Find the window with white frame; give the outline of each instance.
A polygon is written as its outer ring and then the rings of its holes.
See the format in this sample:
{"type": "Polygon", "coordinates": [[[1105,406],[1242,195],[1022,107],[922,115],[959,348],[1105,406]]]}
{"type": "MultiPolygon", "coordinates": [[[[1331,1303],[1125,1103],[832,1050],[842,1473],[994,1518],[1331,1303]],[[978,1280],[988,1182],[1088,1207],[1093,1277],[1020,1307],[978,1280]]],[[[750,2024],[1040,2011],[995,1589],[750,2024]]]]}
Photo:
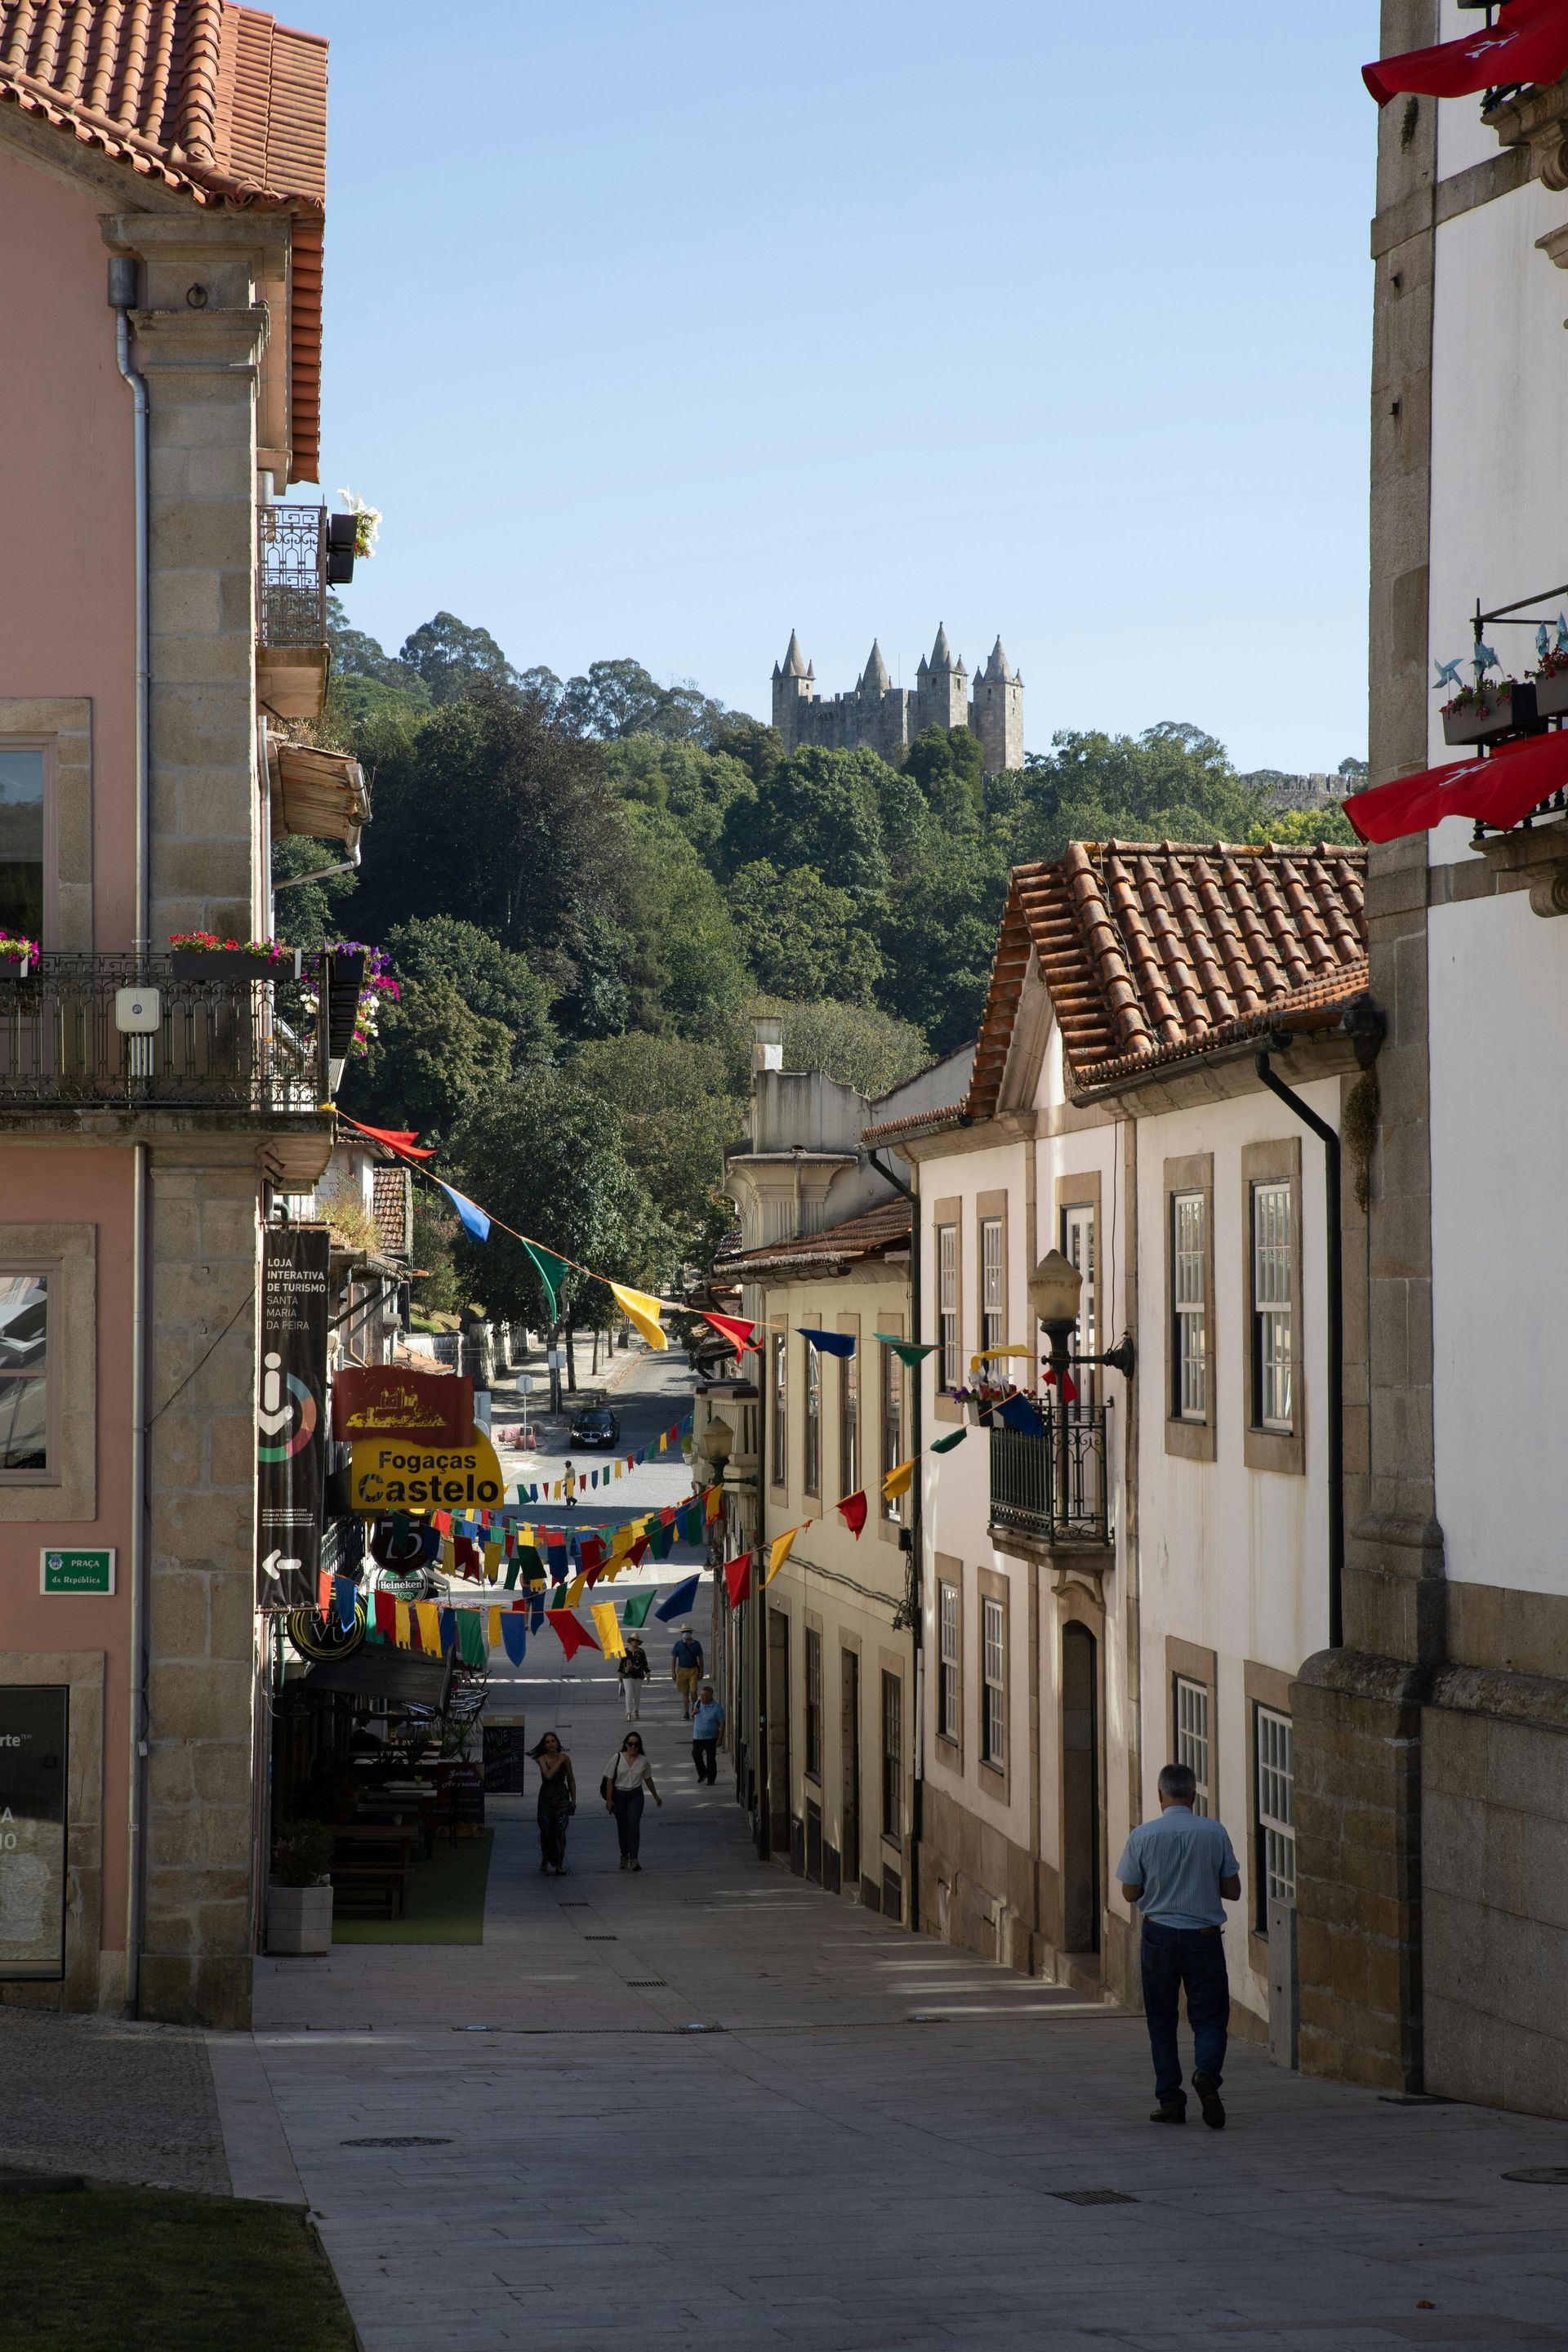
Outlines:
{"type": "Polygon", "coordinates": [[[1173,1369],[1173,1418],[1205,1422],[1208,1408],[1205,1279],[1206,1236],[1205,1197],[1200,1191],[1171,1195],[1172,1295],[1173,1325],[1172,1362],[1173,1369]]]}
{"type": "Polygon", "coordinates": [[[961,1381],[960,1342],[958,1307],[958,1228],[952,1224],[941,1224],[937,1231],[938,1317],[940,1379],[943,1389],[956,1389],[961,1381]]]}
{"type": "Polygon", "coordinates": [[[41,1268],[0,1270],[0,1477],[22,1480],[48,1477],[50,1472],[49,1354],[49,1271],[41,1268]]]}
{"type": "Polygon", "coordinates": [[[1256,1181],[1251,1188],[1252,1373],[1254,1427],[1288,1433],[1293,1429],[1292,1357],[1293,1244],[1290,1184],[1289,1181],[1256,1181]]]}
{"type": "Polygon", "coordinates": [[[1005,1616],[1004,1601],[985,1597],[982,1603],[982,1664],[983,1673],[982,1759],[1000,1769],[1005,1769],[1005,1616]]]}
{"type": "Polygon", "coordinates": [[[858,1393],[858,1344],[855,1353],[840,1360],[840,1490],[847,1495],[854,1493],[860,1486],[858,1393]]]}
{"type": "Polygon", "coordinates": [[[1210,1693],[1207,1685],[1178,1674],[1173,1684],[1175,1738],[1175,1761],[1188,1766],[1194,1772],[1196,1786],[1194,1812],[1205,1815],[1211,1813],[1210,1738],[1210,1693]]]}
{"type": "Polygon", "coordinates": [[[779,1331],[771,1336],[773,1376],[770,1444],[773,1483],[781,1488],[787,1484],[787,1334],[779,1331]]]}
{"type": "Polygon", "coordinates": [[[957,1744],[960,1738],[960,1596],[957,1585],[942,1581],[938,1588],[939,1646],[938,1667],[938,1730],[940,1736],[957,1744]]]}
{"type": "Polygon", "coordinates": [[[1006,1343],[1003,1219],[987,1217],[980,1222],[981,1293],[980,1342],[982,1351],[999,1348],[1006,1343]]]}
{"type": "Polygon", "coordinates": [[[806,1350],[805,1401],[803,1486],[807,1495],[819,1495],[821,1481],[821,1385],[819,1355],[816,1348],[807,1342],[806,1350]]]}
{"type": "Polygon", "coordinates": [[[1296,1871],[1293,1816],[1293,1740],[1291,1718],[1260,1704],[1255,1708],[1256,1774],[1258,1865],[1255,1873],[1259,1929],[1266,1932],[1269,1900],[1295,1901],[1296,1871]]]}

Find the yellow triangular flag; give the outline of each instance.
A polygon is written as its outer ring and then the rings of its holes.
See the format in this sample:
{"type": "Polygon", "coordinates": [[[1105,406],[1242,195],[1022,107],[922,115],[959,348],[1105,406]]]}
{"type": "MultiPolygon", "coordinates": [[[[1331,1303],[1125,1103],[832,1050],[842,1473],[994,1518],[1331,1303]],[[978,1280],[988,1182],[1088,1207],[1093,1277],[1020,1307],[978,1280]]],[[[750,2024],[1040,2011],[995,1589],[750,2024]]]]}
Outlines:
{"type": "Polygon", "coordinates": [[[563,1605],[570,1610],[575,1610],[581,1601],[585,1586],[586,1579],[584,1574],[579,1574],[568,1586],[563,1605]]]}
{"type": "Polygon", "coordinates": [[[897,1465],[882,1482],[882,1493],[885,1500],[893,1501],[903,1496],[910,1488],[919,1456],[897,1465]]]}
{"type": "Polygon", "coordinates": [[[625,1654],[626,1646],[617,1619],[615,1603],[607,1601],[592,1605],[589,1612],[594,1622],[603,1654],[609,1658],[625,1654]]]}
{"type": "Polygon", "coordinates": [[[502,1553],[502,1545],[499,1542],[487,1542],[484,1546],[484,1567],[486,1579],[490,1581],[496,1581],[500,1574],[500,1564],[502,1553]]]}
{"type": "Polygon", "coordinates": [[[422,1649],[427,1652],[440,1652],[439,1611],[433,1603],[417,1603],[414,1605],[417,1621],[422,1649]]]}
{"type": "Polygon", "coordinates": [[[795,1537],[801,1529],[796,1526],[773,1540],[770,1549],[770,1563],[767,1575],[763,1580],[764,1587],[771,1582],[789,1556],[795,1537]]]}
{"type": "Polygon", "coordinates": [[[501,1612],[499,1608],[492,1608],[489,1611],[488,1639],[489,1646],[493,1649],[500,1647],[501,1633],[500,1623],[501,1612]]]}
{"type": "Polygon", "coordinates": [[[398,1600],[395,1602],[395,1638],[396,1645],[402,1647],[410,1646],[411,1639],[408,1603],[398,1600]]]}
{"type": "Polygon", "coordinates": [[[668,1347],[668,1337],[662,1327],[660,1302],[653,1297],[612,1282],[607,1285],[619,1307],[653,1349],[665,1350],[668,1347]]]}

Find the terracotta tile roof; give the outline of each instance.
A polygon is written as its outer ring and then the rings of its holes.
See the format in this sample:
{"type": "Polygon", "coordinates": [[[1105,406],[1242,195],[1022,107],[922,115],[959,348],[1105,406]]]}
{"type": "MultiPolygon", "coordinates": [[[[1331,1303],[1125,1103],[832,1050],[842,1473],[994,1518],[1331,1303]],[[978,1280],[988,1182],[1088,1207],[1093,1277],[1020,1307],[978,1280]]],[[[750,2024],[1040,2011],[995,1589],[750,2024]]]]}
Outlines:
{"type": "Polygon", "coordinates": [[[411,1246],[411,1180],[407,1168],[401,1164],[380,1164],[374,1167],[372,1212],[379,1240],[384,1251],[391,1255],[406,1255],[411,1246]]]}
{"type": "Polygon", "coordinates": [[[1320,1024],[1366,991],[1368,972],[1363,899],[1366,852],[1360,847],[1110,843],[1070,843],[1061,860],[1016,868],[1004,915],[968,1102],[971,1118],[989,1118],[996,1108],[1024,979],[1033,952],[1048,986],[1074,1090],[1118,1081],[1166,1062],[1205,1053],[1275,1024],[1320,1024]]]}
{"type": "Polygon", "coordinates": [[[934,1132],[957,1124],[966,1116],[965,1103],[960,1102],[912,1113],[863,1129],[861,1142],[871,1147],[917,1133],[934,1132]]]}
{"type": "Polygon", "coordinates": [[[821,1232],[773,1243],[728,1259],[725,1272],[742,1280],[766,1270],[787,1270],[824,1263],[847,1263],[873,1256],[910,1238],[911,1214],[910,1202],[900,1198],[879,1204],[821,1232]]]}
{"type": "Polygon", "coordinates": [[[314,479],[319,460],[322,213],[325,191],[327,43],[320,37],[279,26],[269,14],[221,0],[0,0],[0,103],[8,103],[203,205],[256,205],[294,212],[291,266],[290,349],[294,478],[314,479]]]}

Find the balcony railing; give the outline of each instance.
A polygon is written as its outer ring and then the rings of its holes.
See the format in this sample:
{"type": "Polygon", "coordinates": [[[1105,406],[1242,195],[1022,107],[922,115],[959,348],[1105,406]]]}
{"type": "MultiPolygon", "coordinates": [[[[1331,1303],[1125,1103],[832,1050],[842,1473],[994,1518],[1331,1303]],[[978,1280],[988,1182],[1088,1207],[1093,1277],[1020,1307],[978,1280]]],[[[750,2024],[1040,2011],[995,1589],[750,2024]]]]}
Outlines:
{"type": "Polygon", "coordinates": [[[1075,1403],[1063,1408],[1051,1402],[1039,1406],[1046,1434],[1037,1436],[994,1425],[990,1432],[990,1525],[1045,1544],[1110,1545],[1113,1539],[1109,1517],[1105,1407],[1075,1403]]]}
{"type": "Polygon", "coordinates": [[[326,644],[326,600],[328,582],[328,518],[325,507],[266,504],[258,508],[258,639],[265,646],[319,646],[326,644]]]}
{"type": "Polygon", "coordinates": [[[153,960],[139,971],[132,958],[47,955],[26,979],[0,979],[0,1108],[23,1106],[197,1107],[254,1114],[311,1111],[328,1096],[329,1073],[313,1013],[295,981],[224,975],[207,979],[174,978],[168,960],[153,960]]]}

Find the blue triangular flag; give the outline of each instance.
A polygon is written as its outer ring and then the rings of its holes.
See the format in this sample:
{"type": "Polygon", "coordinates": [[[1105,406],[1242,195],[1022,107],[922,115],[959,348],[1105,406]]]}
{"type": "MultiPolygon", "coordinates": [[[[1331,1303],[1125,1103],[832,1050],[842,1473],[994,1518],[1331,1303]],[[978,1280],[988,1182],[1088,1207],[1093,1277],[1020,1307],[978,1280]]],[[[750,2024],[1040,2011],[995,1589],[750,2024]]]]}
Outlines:
{"type": "Polygon", "coordinates": [[[514,1664],[522,1664],[526,1653],[527,1630],[522,1612],[506,1612],[501,1614],[500,1627],[503,1645],[508,1660],[514,1664]]]}
{"type": "Polygon", "coordinates": [[[488,1214],[464,1195],[440,1179],[435,1179],[441,1190],[447,1194],[465,1230],[478,1241],[487,1241],[490,1229],[490,1221],[488,1214]]]}
{"type": "Polygon", "coordinates": [[[455,1611],[449,1608],[441,1610],[439,1621],[441,1645],[444,1654],[451,1650],[457,1642],[457,1622],[455,1611]]]}
{"type": "Polygon", "coordinates": [[[668,1622],[683,1616],[694,1607],[700,1579],[695,1573],[672,1589],[668,1595],[654,1612],[660,1620],[668,1622]]]}
{"type": "Polygon", "coordinates": [[[352,1580],[342,1575],[334,1577],[334,1592],[341,1629],[346,1634],[353,1633],[356,1622],[356,1589],[352,1580]]]}
{"type": "Polygon", "coordinates": [[[1009,1429],[1038,1438],[1045,1436],[1045,1423],[1039,1412],[1028,1400],[1019,1394],[1005,1400],[994,1409],[1009,1429]]]}
{"type": "Polygon", "coordinates": [[[817,1349],[841,1359],[847,1359],[856,1353],[856,1339],[851,1336],[807,1327],[797,1327],[801,1337],[817,1349]]]}

